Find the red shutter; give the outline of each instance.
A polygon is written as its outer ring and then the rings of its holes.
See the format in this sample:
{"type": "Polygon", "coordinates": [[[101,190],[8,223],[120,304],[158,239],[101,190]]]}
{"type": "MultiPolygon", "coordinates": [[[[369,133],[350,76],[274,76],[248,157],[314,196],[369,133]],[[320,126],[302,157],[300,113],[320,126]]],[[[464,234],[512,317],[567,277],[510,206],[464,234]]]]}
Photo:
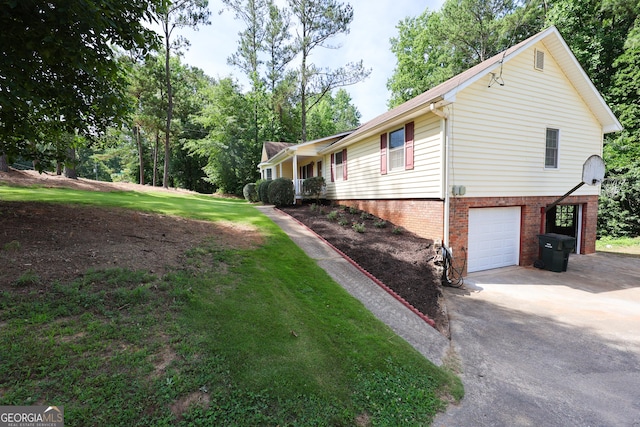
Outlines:
{"type": "Polygon", "coordinates": [[[380,135],[380,173],[383,174],[383,175],[387,173],[387,134],[385,133],[380,135]]]}
{"type": "Polygon", "coordinates": [[[343,180],[347,180],[348,177],[347,172],[347,150],[345,147],[342,152],[343,172],[343,180]]]}
{"type": "Polygon", "coordinates": [[[410,170],[414,168],[414,122],[406,123],[405,130],[405,169],[410,170]]]}
{"type": "Polygon", "coordinates": [[[332,152],[331,157],[331,182],[334,182],[335,180],[335,162],[334,155],[332,152]]]}

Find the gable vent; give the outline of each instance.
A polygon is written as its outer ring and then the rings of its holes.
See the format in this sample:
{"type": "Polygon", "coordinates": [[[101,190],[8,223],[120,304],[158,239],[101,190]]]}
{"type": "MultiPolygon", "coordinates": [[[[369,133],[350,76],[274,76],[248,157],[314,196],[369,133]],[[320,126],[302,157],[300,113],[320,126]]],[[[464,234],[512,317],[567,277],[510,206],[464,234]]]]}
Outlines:
{"type": "Polygon", "coordinates": [[[538,50],[536,48],[535,52],[534,65],[535,69],[543,71],[544,67],[544,59],[545,55],[544,51],[538,50]]]}

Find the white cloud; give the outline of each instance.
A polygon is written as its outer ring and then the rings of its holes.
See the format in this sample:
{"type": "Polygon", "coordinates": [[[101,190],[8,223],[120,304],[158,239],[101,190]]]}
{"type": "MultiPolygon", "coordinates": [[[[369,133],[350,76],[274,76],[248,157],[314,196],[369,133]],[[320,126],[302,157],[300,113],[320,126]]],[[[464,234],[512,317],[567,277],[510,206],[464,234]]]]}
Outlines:
{"type": "MultiPolygon", "coordinates": [[[[349,62],[363,60],[364,66],[372,70],[370,77],[364,81],[345,88],[351,95],[354,104],[362,114],[362,121],[365,122],[386,111],[389,94],[385,84],[395,68],[395,56],[391,53],[389,39],[397,35],[396,25],[407,16],[417,16],[427,8],[437,10],[442,5],[443,0],[418,1],[414,0],[353,0],[349,2],[354,8],[354,18],[348,35],[344,35],[331,41],[333,45],[341,45],[340,49],[316,51],[312,59],[317,66],[335,68],[342,66],[349,62]]],[[[246,86],[246,80],[240,71],[228,65],[227,60],[237,49],[238,33],[243,30],[242,23],[234,19],[234,14],[229,11],[219,12],[223,5],[218,1],[210,1],[211,17],[211,25],[202,27],[197,31],[183,30],[179,33],[191,40],[191,47],[184,54],[184,62],[202,69],[207,75],[217,78],[232,76],[246,86]]]]}

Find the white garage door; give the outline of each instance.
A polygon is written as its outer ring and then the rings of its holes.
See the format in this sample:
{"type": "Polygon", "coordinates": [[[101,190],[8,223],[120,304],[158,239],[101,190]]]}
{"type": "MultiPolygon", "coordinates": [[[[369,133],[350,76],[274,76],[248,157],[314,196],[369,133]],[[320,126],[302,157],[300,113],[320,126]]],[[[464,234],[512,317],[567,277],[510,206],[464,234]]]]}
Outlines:
{"type": "Polygon", "coordinates": [[[477,208],[469,210],[468,237],[468,272],[479,271],[508,266],[519,264],[521,207],[501,207],[499,208],[477,208]]]}

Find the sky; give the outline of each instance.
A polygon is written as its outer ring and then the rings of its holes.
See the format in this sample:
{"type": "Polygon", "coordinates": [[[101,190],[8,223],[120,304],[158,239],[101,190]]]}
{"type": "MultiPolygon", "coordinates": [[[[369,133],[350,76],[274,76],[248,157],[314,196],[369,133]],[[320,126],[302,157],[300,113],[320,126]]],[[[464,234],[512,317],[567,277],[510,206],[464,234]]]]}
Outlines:
{"type": "MultiPolygon", "coordinates": [[[[330,40],[331,45],[342,45],[339,49],[331,49],[318,48],[312,55],[312,61],[316,66],[336,68],[361,60],[366,68],[371,69],[371,74],[367,79],[354,85],[345,87],[351,96],[352,102],[361,113],[361,124],[388,110],[387,103],[390,96],[386,86],[387,80],[392,76],[396,61],[395,56],[390,49],[390,38],[397,36],[397,24],[405,18],[418,16],[428,8],[432,11],[440,9],[444,0],[342,0],[354,7],[354,18],[350,26],[350,33],[330,40]]],[[[244,91],[248,89],[247,81],[238,69],[227,65],[227,60],[237,49],[238,33],[244,29],[241,22],[234,19],[233,12],[226,10],[219,14],[223,6],[221,0],[209,0],[209,7],[211,11],[211,26],[201,26],[198,31],[182,29],[176,31],[190,40],[191,45],[182,58],[185,63],[203,69],[207,75],[216,78],[234,77],[242,84],[244,91]]]]}

